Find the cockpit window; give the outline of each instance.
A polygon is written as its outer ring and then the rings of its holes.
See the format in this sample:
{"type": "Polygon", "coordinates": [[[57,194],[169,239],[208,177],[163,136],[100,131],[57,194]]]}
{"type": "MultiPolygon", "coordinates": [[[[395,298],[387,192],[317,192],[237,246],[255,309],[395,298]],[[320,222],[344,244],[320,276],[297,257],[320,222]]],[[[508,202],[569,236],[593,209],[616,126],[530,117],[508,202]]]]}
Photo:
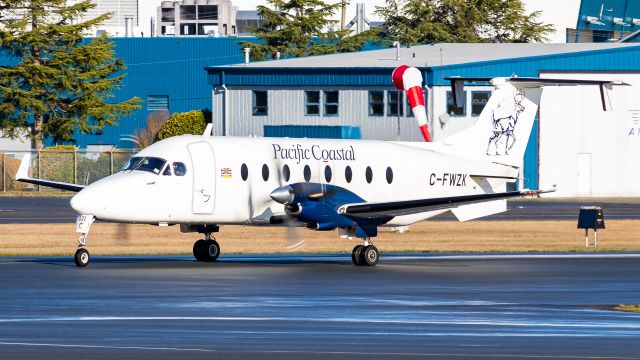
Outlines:
{"type": "Polygon", "coordinates": [[[137,170],[151,172],[155,174],[159,174],[163,167],[166,162],[164,159],[153,157],[132,157],[123,168],[123,171],[128,171],[137,170]]]}
{"type": "Polygon", "coordinates": [[[171,165],[167,164],[169,165],[166,165],[165,170],[163,172],[163,176],[171,176],[171,165]]]}
{"type": "Polygon", "coordinates": [[[143,158],[141,157],[131,157],[128,162],[123,166],[122,171],[129,171],[134,169],[143,158]]]}
{"type": "Polygon", "coordinates": [[[186,173],[186,168],[183,162],[174,162],[173,165],[174,174],[177,176],[184,176],[186,173]]]}

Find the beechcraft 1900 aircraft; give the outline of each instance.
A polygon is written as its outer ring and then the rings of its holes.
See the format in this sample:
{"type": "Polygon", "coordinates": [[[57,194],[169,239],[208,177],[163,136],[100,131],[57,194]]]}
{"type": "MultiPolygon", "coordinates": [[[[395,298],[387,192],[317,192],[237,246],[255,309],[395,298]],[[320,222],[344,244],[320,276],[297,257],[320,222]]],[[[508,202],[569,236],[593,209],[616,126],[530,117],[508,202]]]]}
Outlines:
{"type": "Polygon", "coordinates": [[[401,142],[354,140],[224,137],[211,136],[211,126],[201,135],[183,135],[162,140],[140,151],[117,173],[86,186],[36,179],[28,177],[29,157],[24,158],[15,179],[19,181],[77,192],[69,204],[79,213],[75,230],[81,234],[74,262],[81,267],[89,265],[89,253],[85,247],[90,227],[95,218],[107,222],[165,225],[179,224],[182,232],[200,232],[205,238],[195,242],[192,252],[198,261],[212,261],[218,258],[221,248],[212,235],[223,225],[262,225],[303,226],[321,231],[337,229],[342,237],[361,239],[362,243],[352,250],[352,262],[359,266],[375,266],[380,254],[371,239],[376,236],[379,227],[406,226],[450,210],[461,222],[505,211],[507,198],[541,194],[542,190],[506,191],[506,183],[516,181],[544,86],[598,85],[606,106],[606,90],[621,83],[606,81],[584,81],[510,77],[506,78],[451,78],[455,104],[460,104],[465,81],[492,83],[494,91],[476,123],[471,127],[443,140],[431,142],[427,125],[421,75],[418,69],[400,66],[392,73],[393,84],[406,93],[426,142],[401,142]]]}

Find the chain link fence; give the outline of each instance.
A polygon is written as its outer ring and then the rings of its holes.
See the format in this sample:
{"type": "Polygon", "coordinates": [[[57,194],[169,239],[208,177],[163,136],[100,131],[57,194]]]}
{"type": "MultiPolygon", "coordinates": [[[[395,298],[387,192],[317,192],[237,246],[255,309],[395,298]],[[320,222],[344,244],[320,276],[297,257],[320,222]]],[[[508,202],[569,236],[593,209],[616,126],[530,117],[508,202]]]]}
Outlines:
{"type": "Polygon", "coordinates": [[[13,191],[41,191],[60,192],[60,190],[53,189],[15,181],[15,176],[24,155],[31,152],[31,159],[29,169],[29,175],[33,178],[86,185],[119,171],[122,166],[138,151],[133,149],[119,149],[103,152],[80,150],[50,150],[45,149],[38,151],[0,151],[0,162],[1,172],[0,191],[4,192],[13,191]]]}

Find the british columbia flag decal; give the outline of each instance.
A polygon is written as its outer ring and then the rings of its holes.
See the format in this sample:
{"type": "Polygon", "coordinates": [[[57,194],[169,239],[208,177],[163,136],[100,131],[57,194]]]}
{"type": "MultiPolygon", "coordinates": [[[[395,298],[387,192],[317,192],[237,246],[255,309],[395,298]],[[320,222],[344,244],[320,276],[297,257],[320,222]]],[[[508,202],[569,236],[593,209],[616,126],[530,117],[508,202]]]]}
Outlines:
{"type": "Polygon", "coordinates": [[[231,178],[232,176],[232,169],[230,168],[221,168],[221,177],[224,178],[231,178]]]}

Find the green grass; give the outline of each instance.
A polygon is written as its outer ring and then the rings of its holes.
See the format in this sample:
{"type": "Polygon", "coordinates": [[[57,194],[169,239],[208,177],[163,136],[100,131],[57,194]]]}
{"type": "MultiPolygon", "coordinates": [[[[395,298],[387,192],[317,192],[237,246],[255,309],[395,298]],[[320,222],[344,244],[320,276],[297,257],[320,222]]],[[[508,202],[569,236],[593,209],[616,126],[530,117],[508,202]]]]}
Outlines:
{"type": "Polygon", "coordinates": [[[611,307],[611,309],[609,310],[628,312],[640,312],[640,305],[628,305],[622,304],[617,306],[611,307]]]}

